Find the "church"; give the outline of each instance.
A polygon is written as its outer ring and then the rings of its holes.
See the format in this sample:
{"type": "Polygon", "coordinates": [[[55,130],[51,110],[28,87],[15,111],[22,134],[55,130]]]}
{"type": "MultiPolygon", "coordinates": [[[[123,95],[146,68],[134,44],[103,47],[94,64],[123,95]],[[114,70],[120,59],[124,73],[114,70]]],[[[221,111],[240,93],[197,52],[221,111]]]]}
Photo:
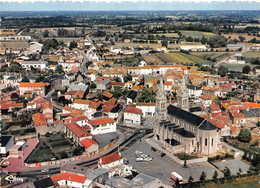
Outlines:
{"type": "Polygon", "coordinates": [[[166,93],[164,89],[163,79],[161,78],[158,82],[157,88],[155,116],[154,129],[154,138],[163,144],[164,149],[173,154],[178,153],[209,155],[215,154],[218,150],[220,146],[219,135],[217,128],[207,120],[188,111],[189,105],[187,88],[185,82],[185,77],[183,77],[182,82],[181,88],[180,92],[178,96],[178,104],[175,106],[171,104],[167,104],[167,100],[166,93]]]}

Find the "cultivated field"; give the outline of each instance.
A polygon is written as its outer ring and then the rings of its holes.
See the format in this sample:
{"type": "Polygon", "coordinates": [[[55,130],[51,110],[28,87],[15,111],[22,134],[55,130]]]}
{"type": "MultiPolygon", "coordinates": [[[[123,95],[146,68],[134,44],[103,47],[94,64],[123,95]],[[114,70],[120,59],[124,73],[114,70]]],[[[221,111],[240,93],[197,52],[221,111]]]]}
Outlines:
{"type": "Polygon", "coordinates": [[[203,36],[207,38],[208,38],[212,37],[216,35],[215,33],[208,32],[194,31],[186,30],[182,30],[181,32],[184,36],[188,37],[191,36],[193,38],[200,38],[200,40],[203,36]]]}
{"type": "Polygon", "coordinates": [[[191,52],[191,54],[202,58],[205,59],[209,58],[213,59],[216,58],[217,60],[218,61],[219,61],[228,57],[235,54],[235,52],[191,52]]]}
{"type": "Polygon", "coordinates": [[[252,70],[255,66],[256,65],[246,64],[242,65],[244,64],[234,64],[222,63],[224,64],[220,64],[228,68],[230,72],[231,71],[238,71],[242,72],[243,67],[247,65],[249,65],[251,68],[252,70]]]}
{"type": "Polygon", "coordinates": [[[227,38],[232,37],[230,38],[234,40],[235,39],[240,40],[239,37],[240,36],[241,36],[245,37],[245,41],[249,41],[253,39],[253,38],[257,38],[255,39],[260,40],[260,37],[254,36],[250,36],[246,34],[224,34],[223,36],[227,38]]]}
{"type": "Polygon", "coordinates": [[[249,51],[244,53],[243,52],[243,56],[246,58],[260,58],[260,52],[255,52],[249,51]]]}

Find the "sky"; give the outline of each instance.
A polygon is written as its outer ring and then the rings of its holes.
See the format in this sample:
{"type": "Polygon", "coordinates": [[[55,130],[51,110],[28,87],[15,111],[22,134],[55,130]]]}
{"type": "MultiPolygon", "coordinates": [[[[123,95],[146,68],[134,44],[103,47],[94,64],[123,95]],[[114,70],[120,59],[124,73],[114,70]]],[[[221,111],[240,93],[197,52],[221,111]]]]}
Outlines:
{"type": "Polygon", "coordinates": [[[208,0],[199,0],[195,2],[188,0],[171,0],[173,1],[162,0],[161,2],[158,0],[154,0],[150,1],[146,0],[141,1],[133,0],[126,1],[120,0],[113,0],[109,3],[103,0],[80,0],[84,2],[75,1],[77,2],[65,0],[64,2],[58,1],[52,1],[48,2],[44,1],[30,0],[35,1],[34,3],[23,0],[18,0],[14,2],[16,0],[9,0],[9,2],[0,0],[0,11],[91,11],[104,10],[108,11],[129,10],[260,10],[260,0],[250,1],[243,0],[237,1],[231,1],[223,2],[223,0],[214,1],[208,0]]]}

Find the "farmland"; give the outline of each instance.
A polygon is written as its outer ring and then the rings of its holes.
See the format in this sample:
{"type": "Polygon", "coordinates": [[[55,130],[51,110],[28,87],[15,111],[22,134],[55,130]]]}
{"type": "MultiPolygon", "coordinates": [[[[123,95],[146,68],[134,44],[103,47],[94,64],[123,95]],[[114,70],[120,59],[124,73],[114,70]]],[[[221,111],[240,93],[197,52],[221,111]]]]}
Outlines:
{"type": "Polygon", "coordinates": [[[242,72],[242,70],[245,65],[249,65],[251,68],[251,70],[254,66],[255,65],[247,64],[242,65],[244,64],[234,64],[222,63],[224,64],[220,64],[228,68],[230,72],[231,71],[238,71],[242,72]]]}
{"type": "Polygon", "coordinates": [[[187,30],[183,30],[181,31],[182,35],[183,35],[187,37],[191,36],[193,38],[200,38],[200,40],[203,36],[207,38],[208,38],[212,37],[216,35],[217,34],[209,32],[193,31],[187,30]]]}
{"type": "Polygon", "coordinates": [[[250,36],[246,34],[224,34],[223,36],[227,38],[230,38],[234,40],[235,39],[240,40],[239,37],[239,36],[243,36],[245,39],[245,41],[249,41],[253,39],[253,38],[257,38],[255,39],[260,40],[260,37],[254,36],[250,36]]]}
{"type": "Polygon", "coordinates": [[[243,52],[243,56],[246,58],[260,58],[260,52],[255,52],[249,51],[244,53],[243,52]]]}
{"type": "Polygon", "coordinates": [[[208,59],[208,58],[212,59],[216,58],[217,61],[219,61],[228,57],[235,54],[235,52],[192,52],[191,54],[199,57],[204,59],[208,59]]]}
{"type": "Polygon", "coordinates": [[[210,61],[208,61],[196,56],[188,54],[176,52],[172,53],[160,54],[157,55],[160,59],[168,64],[210,64],[210,61]]]}

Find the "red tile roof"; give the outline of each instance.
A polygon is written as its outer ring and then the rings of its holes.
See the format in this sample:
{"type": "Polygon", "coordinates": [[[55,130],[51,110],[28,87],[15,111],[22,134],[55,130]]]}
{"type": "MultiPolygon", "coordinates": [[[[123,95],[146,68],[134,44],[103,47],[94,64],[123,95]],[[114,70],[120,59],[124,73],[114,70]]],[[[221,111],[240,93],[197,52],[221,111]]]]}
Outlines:
{"type": "Polygon", "coordinates": [[[221,111],[220,106],[219,108],[219,104],[218,106],[214,101],[213,104],[210,105],[210,109],[213,111],[221,111]]]}
{"type": "Polygon", "coordinates": [[[87,177],[78,175],[67,173],[62,173],[55,175],[51,177],[51,179],[54,183],[55,182],[62,180],[66,180],[80,183],[85,183],[83,182],[87,179],[85,178],[87,177]]]}
{"type": "Polygon", "coordinates": [[[118,160],[122,159],[124,157],[121,156],[117,153],[114,153],[107,155],[101,158],[100,157],[101,163],[102,165],[103,163],[103,165],[111,163],[118,160]]]}
{"type": "Polygon", "coordinates": [[[37,113],[33,115],[32,118],[33,118],[34,124],[36,127],[39,126],[47,126],[47,122],[43,114],[39,113],[37,113]]]}
{"type": "Polygon", "coordinates": [[[137,114],[141,114],[142,112],[142,110],[135,107],[128,107],[124,112],[137,114]]]}
{"type": "Polygon", "coordinates": [[[110,118],[101,118],[103,119],[98,119],[87,122],[92,125],[92,126],[104,124],[108,123],[112,123],[116,122],[114,119],[110,118]]]}
{"type": "Polygon", "coordinates": [[[86,148],[87,148],[94,144],[98,145],[98,143],[93,140],[89,138],[86,138],[80,141],[80,143],[86,148]]]}
{"type": "Polygon", "coordinates": [[[103,96],[108,98],[112,98],[113,94],[109,93],[111,92],[106,91],[102,93],[103,96]]]}
{"type": "Polygon", "coordinates": [[[218,128],[221,129],[225,127],[225,124],[219,122],[211,119],[209,118],[208,117],[208,121],[214,125],[218,128]]]}
{"type": "Polygon", "coordinates": [[[91,135],[91,134],[87,132],[84,128],[80,127],[77,123],[65,123],[65,126],[73,133],[78,137],[80,138],[82,137],[86,137],[91,135]]]}
{"type": "Polygon", "coordinates": [[[48,103],[43,106],[43,110],[49,108],[49,109],[53,109],[53,105],[49,103],[48,103]]]}
{"type": "Polygon", "coordinates": [[[36,83],[22,82],[21,82],[19,86],[20,87],[45,87],[46,85],[46,84],[42,82],[36,83]]]}

